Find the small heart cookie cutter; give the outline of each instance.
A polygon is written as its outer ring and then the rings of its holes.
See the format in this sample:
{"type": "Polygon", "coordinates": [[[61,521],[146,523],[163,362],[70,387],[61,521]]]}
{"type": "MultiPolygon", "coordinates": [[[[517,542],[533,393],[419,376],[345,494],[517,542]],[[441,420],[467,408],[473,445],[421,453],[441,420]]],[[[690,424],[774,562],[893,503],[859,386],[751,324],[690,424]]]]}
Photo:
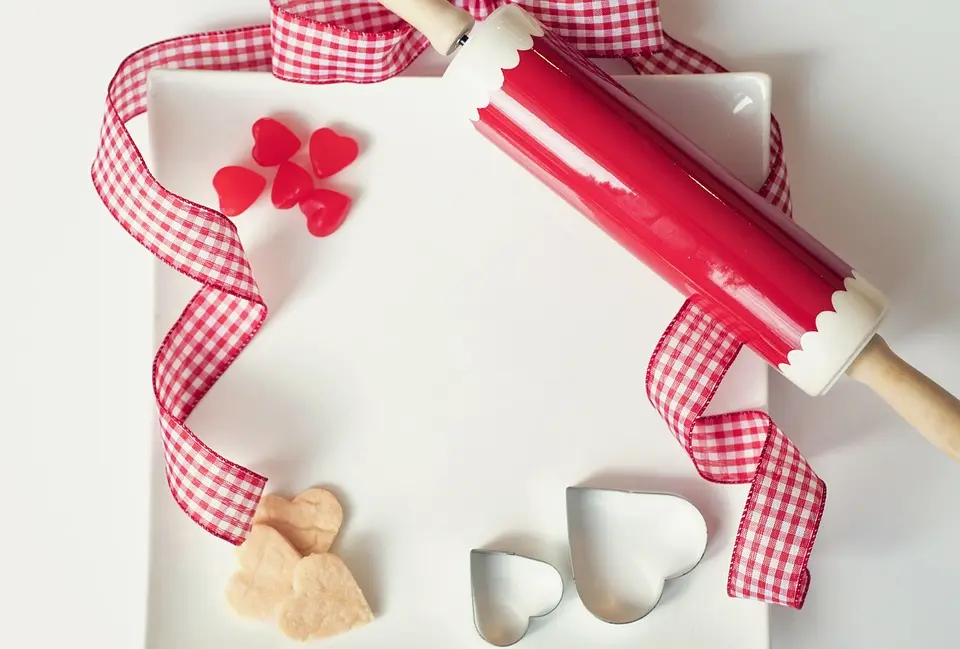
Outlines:
{"type": "Polygon", "coordinates": [[[473,549],[471,553],[471,585],[474,625],[477,632],[484,641],[496,647],[507,647],[517,643],[526,636],[533,620],[549,615],[560,605],[565,590],[562,575],[556,567],[545,561],[516,553],[504,551],[473,549]],[[509,587],[512,580],[518,578],[533,590],[518,595],[540,599],[527,602],[528,607],[540,606],[532,612],[516,610],[512,604],[499,599],[493,591],[509,587]]]}
{"type": "Polygon", "coordinates": [[[648,616],[660,603],[667,583],[688,574],[698,566],[706,553],[708,536],[706,521],[699,509],[688,500],[678,494],[589,487],[568,487],[566,493],[567,524],[573,580],[580,600],[592,615],[603,622],[620,625],[634,623],[648,616]],[[666,574],[659,577],[659,585],[641,584],[631,581],[633,592],[626,596],[598,577],[599,573],[615,572],[598,567],[611,552],[611,547],[625,538],[637,544],[637,556],[667,556],[666,574]],[[606,510],[625,520],[628,528],[611,534],[595,519],[591,522],[591,514],[606,510]],[[650,527],[659,527],[661,542],[646,532],[650,527]],[[644,507],[636,507],[636,501],[645,501],[644,507]]]}

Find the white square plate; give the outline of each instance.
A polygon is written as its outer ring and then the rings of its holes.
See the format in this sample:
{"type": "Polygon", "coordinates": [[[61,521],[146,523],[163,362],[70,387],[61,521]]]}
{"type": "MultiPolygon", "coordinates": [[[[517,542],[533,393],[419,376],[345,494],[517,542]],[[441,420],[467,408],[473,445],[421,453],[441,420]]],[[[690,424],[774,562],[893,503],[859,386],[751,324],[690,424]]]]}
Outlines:
{"type": "MultiPolygon", "coordinates": [[[[269,477],[268,490],[291,495],[314,484],[327,485],[342,497],[346,521],[334,547],[354,572],[378,616],[374,623],[321,644],[332,649],[391,647],[486,647],[472,625],[468,551],[500,540],[497,547],[532,553],[559,566],[568,586],[560,608],[532,628],[520,648],[647,647],[662,649],[759,649],[768,647],[767,606],[726,596],[726,570],[748,487],[705,483],[645,398],[644,375],[653,346],[683,301],[681,296],[461,122],[439,112],[440,79],[405,75],[379,84],[310,86],[284,83],[266,74],[158,71],[151,74],[148,106],[151,168],[165,187],[201,204],[216,205],[211,179],[219,166],[249,162],[250,125],[262,115],[288,115],[303,131],[331,124],[360,137],[359,160],[328,184],[357,197],[344,227],[326,240],[311,238],[297,209],[279,213],[269,205],[269,187],[255,207],[235,220],[271,315],[261,332],[200,404],[188,423],[213,449],[269,477]],[[601,623],[583,609],[570,582],[564,505],[566,486],[618,478],[617,486],[674,491],[701,506],[711,531],[707,555],[696,570],[672,584],[659,608],[639,623],[618,626],[601,623]]],[[[177,508],[165,484],[157,434],[151,507],[152,537],[147,646],[153,649],[260,649],[293,646],[271,625],[240,620],[226,606],[222,592],[235,566],[232,546],[205,533],[177,508]]],[[[762,182],[768,164],[770,87],[765,75],[735,74],[692,78],[622,77],[625,84],[753,186],[762,182]]],[[[757,357],[744,350],[714,401],[711,411],[767,407],[767,369],[757,357]]],[[[197,288],[193,282],[158,264],[156,288],[158,342],[197,288]]]]}

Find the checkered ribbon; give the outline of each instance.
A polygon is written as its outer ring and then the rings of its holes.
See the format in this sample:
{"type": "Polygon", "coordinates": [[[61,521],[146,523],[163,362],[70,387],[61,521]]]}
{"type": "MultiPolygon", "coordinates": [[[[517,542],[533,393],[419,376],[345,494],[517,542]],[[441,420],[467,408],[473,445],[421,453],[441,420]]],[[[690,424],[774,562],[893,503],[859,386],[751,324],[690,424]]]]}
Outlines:
{"type": "MultiPolygon", "coordinates": [[[[161,343],[153,363],[153,380],[164,451],[167,483],[176,502],[202,529],[235,545],[244,541],[267,478],[226,459],[203,443],[185,424],[193,409],[260,329],[267,312],[234,225],[220,213],[166,191],[151,174],[125,124],[146,110],[147,73],[151,68],[268,71],[287,81],[313,84],[337,82],[372,83],[400,74],[428,45],[426,40],[372,0],[330,1],[272,0],[271,24],[189,35],[149,45],[125,58],[109,85],[99,147],[91,170],[93,182],[105,206],[126,231],[157,258],[202,285],[161,343]]],[[[807,564],[824,504],[825,487],[791,443],[764,412],[739,412],[707,417],[702,415],[742,345],[692,301],[686,302],[658,343],[648,368],[647,394],[704,478],[717,483],[751,483],[727,579],[729,595],[801,608],[809,582],[807,564]]],[[[523,0],[518,3],[588,57],[626,59],[639,74],[724,72],[719,64],[669,37],[661,28],[657,0],[523,0]]],[[[760,195],[789,215],[791,208],[779,126],[772,121],[772,166],[760,195]]],[[[459,0],[459,4],[482,21],[501,0],[459,0]]]]}

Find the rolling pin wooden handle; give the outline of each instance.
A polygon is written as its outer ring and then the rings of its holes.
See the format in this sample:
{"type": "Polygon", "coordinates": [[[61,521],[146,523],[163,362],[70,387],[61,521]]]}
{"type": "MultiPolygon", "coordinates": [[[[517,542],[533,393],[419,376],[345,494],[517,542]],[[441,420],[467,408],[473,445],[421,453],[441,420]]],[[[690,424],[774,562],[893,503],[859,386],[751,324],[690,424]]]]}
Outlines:
{"type": "Polygon", "coordinates": [[[403,19],[426,37],[434,49],[444,56],[450,55],[458,46],[462,38],[473,26],[475,21],[469,13],[445,0],[380,0],[380,4],[403,19]]]}
{"type": "Polygon", "coordinates": [[[932,443],[955,460],[960,461],[960,400],[897,356],[879,335],[875,335],[847,371],[848,375],[869,387],[882,398],[905,420],[932,443]]]}

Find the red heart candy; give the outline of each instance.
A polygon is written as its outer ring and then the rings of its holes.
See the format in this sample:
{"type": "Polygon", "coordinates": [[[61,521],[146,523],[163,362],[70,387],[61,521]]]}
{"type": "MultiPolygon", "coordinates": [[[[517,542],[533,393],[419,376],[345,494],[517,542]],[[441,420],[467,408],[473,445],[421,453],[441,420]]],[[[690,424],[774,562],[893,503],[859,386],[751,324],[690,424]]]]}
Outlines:
{"type": "Polygon", "coordinates": [[[279,209],[288,209],[294,206],[314,188],[313,180],[308,171],[301,166],[291,161],[286,161],[279,165],[273,184],[271,192],[271,200],[274,206],[279,209]]]}
{"type": "Polygon", "coordinates": [[[300,208],[307,218],[307,226],[310,233],[317,237],[326,237],[333,233],[342,225],[351,206],[352,202],[351,198],[339,192],[324,188],[313,189],[300,203],[300,208]]]}
{"type": "Polygon", "coordinates": [[[241,166],[226,166],[217,171],[213,179],[213,185],[218,195],[220,210],[225,216],[236,216],[245,211],[255,203],[265,188],[266,180],[261,174],[241,166]]]}
{"type": "Polygon", "coordinates": [[[358,144],[354,139],[339,134],[329,128],[320,128],[311,135],[309,142],[309,155],[312,167],[318,178],[325,178],[333,175],[345,168],[357,158],[359,150],[358,144]]]}
{"type": "Polygon", "coordinates": [[[300,140],[287,126],[272,118],[262,118],[253,123],[252,130],[254,145],[252,151],[252,157],[259,165],[267,167],[274,166],[288,160],[300,149],[302,144],[300,140]]]}

